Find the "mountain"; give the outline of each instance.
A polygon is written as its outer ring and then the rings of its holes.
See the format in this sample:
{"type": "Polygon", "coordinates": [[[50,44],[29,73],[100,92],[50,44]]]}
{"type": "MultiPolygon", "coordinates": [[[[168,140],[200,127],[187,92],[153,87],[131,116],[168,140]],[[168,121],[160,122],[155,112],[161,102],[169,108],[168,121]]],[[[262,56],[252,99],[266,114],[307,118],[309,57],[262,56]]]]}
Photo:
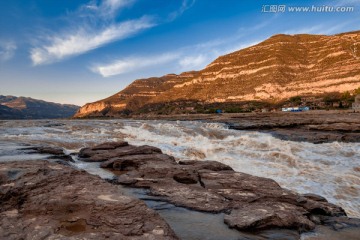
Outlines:
{"type": "Polygon", "coordinates": [[[81,107],[75,116],[78,117],[82,117],[90,115],[93,116],[102,116],[108,114],[112,114],[118,112],[134,111],[134,110],[138,109],[155,97],[169,90],[175,86],[175,85],[183,83],[186,79],[191,78],[197,74],[197,72],[186,72],[179,75],[174,74],[170,74],[160,77],[156,77],[145,79],[140,79],[136,80],[123,90],[105,99],[92,103],[85,104],[83,107],[81,107]]]}
{"type": "Polygon", "coordinates": [[[198,104],[225,103],[233,103],[251,101],[268,102],[275,103],[297,96],[311,96],[328,93],[352,91],[360,87],[360,31],[329,36],[325,35],[312,35],[306,34],[290,35],[278,34],[258,44],[220,57],[211,63],[203,70],[183,73],[179,75],[171,74],[161,77],[136,80],[123,90],[108,98],[93,103],[89,103],[80,108],[75,117],[98,116],[114,116],[122,113],[143,111],[157,105],[176,103],[190,101],[198,104]]]}
{"type": "Polygon", "coordinates": [[[33,119],[56,118],[67,118],[72,116],[76,113],[79,108],[79,106],[64,104],[53,103],[35,99],[23,97],[8,96],[4,96],[0,95],[0,119],[33,119]]]}

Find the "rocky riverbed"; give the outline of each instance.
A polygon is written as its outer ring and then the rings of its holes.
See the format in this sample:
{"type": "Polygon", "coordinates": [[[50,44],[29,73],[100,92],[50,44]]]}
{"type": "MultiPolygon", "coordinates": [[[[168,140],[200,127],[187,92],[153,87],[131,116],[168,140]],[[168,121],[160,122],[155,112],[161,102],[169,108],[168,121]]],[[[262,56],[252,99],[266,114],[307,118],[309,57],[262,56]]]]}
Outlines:
{"type": "Polygon", "coordinates": [[[80,151],[79,156],[83,161],[97,161],[102,162],[100,166],[119,173],[114,182],[119,184],[149,189],[151,195],[157,196],[164,200],[176,205],[195,210],[215,213],[220,212],[226,213],[224,221],[229,227],[241,230],[251,230],[271,228],[286,228],[295,229],[301,232],[312,230],[318,225],[331,219],[344,219],[346,213],[342,208],[330,203],[323,197],[313,194],[298,194],[292,191],[282,188],[272,179],[258,177],[235,171],[227,165],[214,161],[184,161],[176,162],[173,157],[162,153],[160,149],[148,146],[131,146],[126,142],[104,143],[92,148],[85,148],[80,151]]]}
{"type": "MultiPolygon", "coordinates": [[[[122,141],[102,143],[91,148],[84,148],[75,156],[67,155],[58,148],[46,147],[32,147],[27,149],[34,153],[51,154],[47,157],[57,162],[40,161],[10,162],[0,163],[1,202],[0,211],[1,217],[0,238],[11,239],[94,239],[177,239],[176,234],[160,216],[141,201],[129,196],[129,191],[120,186],[148,189],[140,195],[132,194],[148,202],[170,203],[171,206],[183,207],[191,212],[207,212],[216,219],[222,218],[223,223],[239,232],[237,239],[299,239],[302,232],[303,239],[328,239],[332,237],[351,239],[357,239],[360,232],[360,220],[347,217],[345,211],[340,207],[328,202],[325,198],[314,194],[301,194],[282,188],[273,180],[234,171],[230,166],[214,161],[198,161],[184,160],[177,162],[172,156],[162,153],[161,149],[150,146],[134,146],[122,141]],[[109,182],[80,170],[75,169],[71,161],[74,157],[85,162],[100,162],[100,167],[112,171],[116,176],[109,182]]],[[[180,227],[172,224],[175,229],[180,227]]]]}

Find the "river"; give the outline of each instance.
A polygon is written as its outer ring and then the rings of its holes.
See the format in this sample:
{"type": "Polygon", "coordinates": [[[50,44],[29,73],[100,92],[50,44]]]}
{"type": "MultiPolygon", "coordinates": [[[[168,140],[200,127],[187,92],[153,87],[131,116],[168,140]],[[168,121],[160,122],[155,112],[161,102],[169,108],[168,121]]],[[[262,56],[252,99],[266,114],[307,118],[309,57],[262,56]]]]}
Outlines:
{"type": "MultiPolygon", "coordinates": [[[[231,166],[234,170],[258,176],[271,178],[275,180],[283,187],[302,193],[314,193],[324,196],[331,202],[343,207],[350,217],[360,217],[360,143],[341,143],[337,142],[320,144],[315,144],[304,142],[283,141],[273,137],[269,134],[261,133],[254,131],[247,131],[229,130],[225,124],[191,121],[153,121],[109,120],[21,120],[17,121],[0,121],[0,161],[21,160],[45,158],[44,156],[27,154],[18,149],[26,145],[47,145],[61,147],[68,153],[77,152],[83,147],[91,146],[107,141],[125,140],[134,145],[151,145],[161,148],[163,152],[173,156],[179,160],[190,159],[202,161],[215,160],[231,166]]],[[[106,171],[98,168],[96,164],[77,162],[77,166],[102,177],[110,177],[106,171]]]]}

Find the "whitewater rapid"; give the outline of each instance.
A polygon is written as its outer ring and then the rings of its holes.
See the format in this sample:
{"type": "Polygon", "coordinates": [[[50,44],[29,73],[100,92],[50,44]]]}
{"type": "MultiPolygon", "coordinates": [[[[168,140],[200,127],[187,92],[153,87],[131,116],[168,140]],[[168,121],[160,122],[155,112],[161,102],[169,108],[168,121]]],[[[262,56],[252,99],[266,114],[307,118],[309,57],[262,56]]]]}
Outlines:
{"type": "MultiPolygon", "coordinates": [[[[231,166],[235,170],[255,175],[274,179],[283,187],[302,193],[315,193],[326,197],[330,202],[340,205],[345,209],[349,216],[360,217],[360,143],[331,143],[317,144],[279,140],[268,134],[251,131],[230,130],[224,124],[186,121],[177,122],[163,121],[98,120],[40,120],[36,121],[0,121],[0,161],[35,159],[41,156],[21,154],[18,150],[23,144],[36,145],[48,145],[62,147],[68,153],[76,152],[83,147],[92,146],[98,143],[109,141],[125,140],[134,145],[151,145],[161,148],[163,152],[173,156],[178,160],[190,159],[197,160],[215,160],[231,166]]],[[[97,170],[97,165],[85,164],[81,166],[94,174],[97,170]]]]}

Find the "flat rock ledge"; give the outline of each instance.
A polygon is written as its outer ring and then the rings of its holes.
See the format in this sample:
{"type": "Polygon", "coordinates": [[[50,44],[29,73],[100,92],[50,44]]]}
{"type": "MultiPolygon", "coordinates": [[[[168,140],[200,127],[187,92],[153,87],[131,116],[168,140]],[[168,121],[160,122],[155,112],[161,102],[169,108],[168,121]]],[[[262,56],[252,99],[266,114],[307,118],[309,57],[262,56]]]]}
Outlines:
{"type": "Polygon", "coordinates": [[[37,161],[21,161],[0,163],[0,239],[132,239],[178,239],[165,221],[153,210],[148,208],[143,201],[126,196],[122,193],[120,187],[109,183],[96,176],[59,164],[41,160],[37,161]]]}
{"type": "Polygon", "coordinates": [[[273,179],[258,177],[235,171],[228,166],[215,161],[184,161],[176,162],[173,157],[162,153],[160,149],[148,146],[132,146],[125,142],[105,143],[95,147],[82,149],[79,154],[80,160],[102,162],[101,167],[110,169],[119,176],[113,182],[132,187],[149,189],[150,194],[175,205],[195,210],[215,213],[222,212],[226,213],[223,221],[230,227],[245,231],[278,228],[296,229],[300,232],[312,230],[317,226],[331,222],[343,223],[343,227],[360,227],[359,218],[349,221],[344,210],[340,207],[330,203],[323,197],[313,194],[301,194],[282,188],[273,179]]]}

